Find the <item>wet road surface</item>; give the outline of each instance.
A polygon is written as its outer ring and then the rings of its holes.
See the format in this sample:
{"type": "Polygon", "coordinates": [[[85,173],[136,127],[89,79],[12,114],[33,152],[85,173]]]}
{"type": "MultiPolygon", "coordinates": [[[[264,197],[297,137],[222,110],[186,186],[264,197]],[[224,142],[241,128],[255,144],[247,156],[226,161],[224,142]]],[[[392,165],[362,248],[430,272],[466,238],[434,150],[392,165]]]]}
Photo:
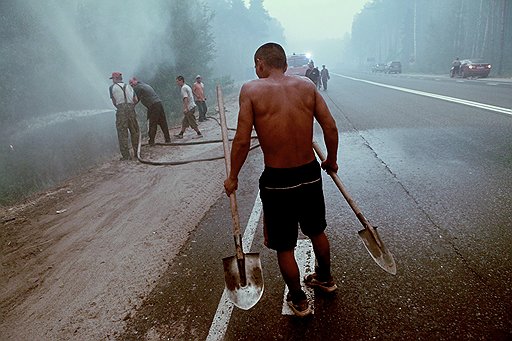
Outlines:
{"type": "MultiPolygon", "coordinates": [[[[314,316],[304,319],[282,314],[284,283],[279,273],[275,254],[263,246],[261,220],[257,227],[250,252],[260,252],[266,289],[260,302],[249,311],[234,308],[218,338],[228,340],[410,340],[508,340],[512,338],[512,186],[512,115],[405,92],[355,80],[360,79],[512,109],[511,84],[491,85],[482,80],[462,82],[443,78],[420,79],[403,76],[354,74],[351,79],[337,75],[331,78],[328,92],[322,92],[340,128],[339,175],[349,191],[395,257],[398,271],[396,276],[388,275],[372,261],[357,234],[361,226],[330,178],[324,173],[324,186],[327,208],[328,234],[331,240],[332,270],[339,288],[334,295],[314,294],[314,316]]],[[[229,201],[224,195],[208,212],[187,243],[136,314],[127,317],[128,327],[120,339],[206,340],[224,288],[222,257],[234,256],[229,201]]],[[[242,229],[247,224],[257,198],[257,181],[263,166],[261,150],[251,151],[242,172],[237,193],[242,229]]],[[[321,133],[317,131],[316,140],[323,144],[321,133]]]]}

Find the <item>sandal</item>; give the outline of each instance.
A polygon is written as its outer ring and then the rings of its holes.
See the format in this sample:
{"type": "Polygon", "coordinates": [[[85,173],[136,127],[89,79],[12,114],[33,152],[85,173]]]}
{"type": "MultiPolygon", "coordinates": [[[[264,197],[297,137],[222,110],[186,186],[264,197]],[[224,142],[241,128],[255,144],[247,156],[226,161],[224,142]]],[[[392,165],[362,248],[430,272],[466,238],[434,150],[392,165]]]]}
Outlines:
{"type": "Polygon", "coordinates": [[[337,289],[337,285],[335,284],[333,279],[331,275],[329,281],[319,281],[317,273],[313,273],[306,276],[305,275],[304,281],[307,287],[317,287],[323,291],[327,293],[331,293],[337,289]]]}
{"type": "Polygon", "coordinates": [[[312,311],[309,306],[307,299],[304,293],[302,292],[301,298],[297,300],[293,300],[290,291],[287,295],[286,299],[289,306],[292,310],[296,316],[301,317],[301,318],[311,314],[313,312],[312,311]]]}

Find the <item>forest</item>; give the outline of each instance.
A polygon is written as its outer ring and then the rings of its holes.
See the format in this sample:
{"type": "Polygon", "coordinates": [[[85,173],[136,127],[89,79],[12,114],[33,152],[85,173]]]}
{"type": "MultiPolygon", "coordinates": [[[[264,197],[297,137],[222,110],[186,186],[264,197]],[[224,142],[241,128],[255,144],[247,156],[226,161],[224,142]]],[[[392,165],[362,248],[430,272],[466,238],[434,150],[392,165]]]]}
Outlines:
{"type": "Polygon", "coordinates": [[[387,62],[393,60],[401,61],[405,72],[432,73],[448,73],[452,61],[457,57],[464,59],[476,58],[485,60],[493,65],[491,76],[512,76],[512,1],[508,0],[374,0],[369,2],[353,20],[351,36],[344,39],[344,60],[363,68],[372,63],[387,62]]]}
{"type": "Polygon", "coordinates": [[[252,57],[255,50],[260,44],[270,40],[284,43],[283,28],[275,19],[271,18],[263,6],[263,0],[252,0],[246,5],[243,0],[153,0],[146,2],[134,0],[71,0],[67,1],[1,0],[0,5],[0,63],[2,71],[0,75],[0,126],[4,128],[10,123],[56,112],[97,108],[112,108],[108,95],[110,72],[121,71],[126,79],[134,75],[153,86],[160,95],[169,114],[175,111],[179,103],[178,89],[175,83],[176,76],[183,75],[190,84],[197,74],[201,74],[209,91],[213,94],[215,83],[221,83],[228,87],[237,81],[254,77],[252,57]]]}
{"type": "MultiPolygon", "coordinates": [[[[175,77],[182,75],[190,85],[198,74],[202,75],[210,110],[212,115],[216,105],[215,84],[221,84],[226,95],[240,81],[255,78],[253,55],[258,46],[270,40],[284,42],[283,27],[264,10],[263,0],[252,0],[246,3],[242,0],[65,0],[0,0],[0,206],[25,197],[35,191],[44,189],[111,158],[118,153],[114,108],[110,100],[108,88],[113,83],[109,78],[114,71],[121,71],[125,82],[134,76],[154,87],[163,102],[169,125],[176,125],[181,119],[181,99],[175,77]]],[[[145,109],[142,105],[136,105],[142,133],[147,133],[145,109]]]]}

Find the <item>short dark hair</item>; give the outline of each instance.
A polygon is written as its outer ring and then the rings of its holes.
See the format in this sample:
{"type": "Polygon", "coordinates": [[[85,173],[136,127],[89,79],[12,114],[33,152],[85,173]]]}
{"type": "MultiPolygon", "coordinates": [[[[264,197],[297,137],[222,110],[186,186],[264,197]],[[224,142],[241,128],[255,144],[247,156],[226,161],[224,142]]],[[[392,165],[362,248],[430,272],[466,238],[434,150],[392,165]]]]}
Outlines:
{"type": "Polygon", "coordinates": [[[181,81],[185,81],[184,77],[180,75],[181,76],[176,77],[176,80],[181,81]]]}
{"type": "Polygon", "coordinates": [[[269,42],[259,47],[255,53],[254,57],[255,63],[257,59],[263,60],[269,66],[273,68],[281,69],[285,69],[287,65],[286,54],[282,46],[276,43],[269,42]]]}

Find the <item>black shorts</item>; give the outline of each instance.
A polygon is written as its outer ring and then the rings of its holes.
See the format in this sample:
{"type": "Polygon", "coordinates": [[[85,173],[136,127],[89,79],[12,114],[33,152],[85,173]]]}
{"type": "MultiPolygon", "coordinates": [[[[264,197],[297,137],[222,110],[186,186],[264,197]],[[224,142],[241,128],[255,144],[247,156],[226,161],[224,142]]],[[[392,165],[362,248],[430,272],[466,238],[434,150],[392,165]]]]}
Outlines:
{"type": "Polygon", "coordinates": [[[292,250],[296,246],[299,224],[303,233],[307,236],[315,236],[323,232],[326,228],[325,211],[325,206],[322,186],[321,169],[319,163],[315,160],[310,163],[299,167],[281,169],[266,167],[259,180],[260,196],[263,204],[264,220],[267,235],[268,247],[278,251],[292,250]]]}

